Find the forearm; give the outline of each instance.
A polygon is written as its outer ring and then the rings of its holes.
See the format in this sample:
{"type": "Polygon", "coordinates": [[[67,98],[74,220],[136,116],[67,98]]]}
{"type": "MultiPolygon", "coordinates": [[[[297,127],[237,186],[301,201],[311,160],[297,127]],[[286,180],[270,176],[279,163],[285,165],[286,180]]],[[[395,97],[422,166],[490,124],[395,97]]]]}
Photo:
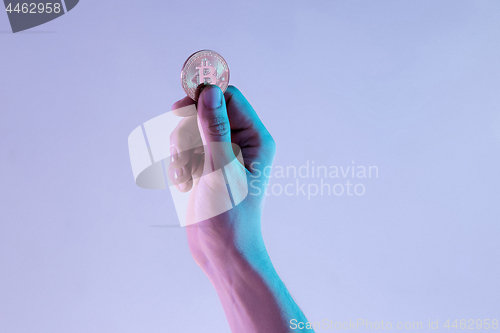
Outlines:
{"type": "Polygon", "coordinates": [[[212,263],[205,271],[216,290],[220,299],[232,332],[271,332],[275,333],[286,332],[299,332],[290,328],[290,319],[304,322],[308,320],[294,301],[273,267],[269,257],[265,251],[257,257],[249,258],[235,251],[228,251],[227,255],[216,263],[212,263]]]}

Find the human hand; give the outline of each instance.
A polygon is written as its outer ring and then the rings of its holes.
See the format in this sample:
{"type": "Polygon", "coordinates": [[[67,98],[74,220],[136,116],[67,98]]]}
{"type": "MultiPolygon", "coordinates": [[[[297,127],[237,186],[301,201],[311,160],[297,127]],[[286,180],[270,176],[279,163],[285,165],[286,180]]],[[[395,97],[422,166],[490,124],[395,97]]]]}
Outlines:
{"type": "MultiPolygon", "coordinates": [[[[276,272],[266,251],[261,232],[261,215],[265,190],[268,180],[264,169],[272,165],[275,152],[275,142],[252,107],[242,94],[234,86],[229,86],[223,96],[218,86],[208,86],[203,89],[198,100],[197,114],[188,119],[183,119],[171,136],[171,142],[174,156],[169,169],[169,176],[180,191],[190,191],[186,226],[189,247],[194,259],[207,275],[217,291],[232,331],[240,333],[253,332],[292,332],[290,325],[292,318],[305,323],[306,318],[291,296],[276,272]],[[224,207],[227,182],[229,185],[235,206],[224,207]],[[261,192],[241,195],[250,185],[261,192]],[[217,177],[217,170],[225,169],[224,180],[221,171],[217,177]]],[[[193,103],[191,99],[185,98],[172,105],[174,111],[193,103]]]]}
{"type": "MultiPolygon", "coordinates": [[[[275,152],[274,140],[250,104],[237,88],[230,86],[223,95],[219,87],[211,85],[204,88],[199,97],[197,107],[197,115],[185,115],[171,136],[171,144],[173,155],[169,169],[169,177],[179,190],[183,192],[191,191],[188,207],[187,224],[188,243],[193,257],[206,273],[224,264],[229,252],[258,260],[266,256],[260,228],[260,220],[265,189],[267,182],[262,171],[266,166],[272,165],[275,152]],[[229,164],[233,165],[230,171],[232,180],[245,181],[247,190],[252,180],[254,187],[262,187],[259,195],[249,195],[240,203],[228,210],[223,207],[227,202],[220,196],[226,192],[225,183],[218,181],[215,171],[229,164]],[[222,215],[216,213],[226,210],[222,215]],[[199,222],[200,216],[204,219],[199,222]]],[[[194,103],[188,96],[172,105],[175,110],[194,103]]]]}

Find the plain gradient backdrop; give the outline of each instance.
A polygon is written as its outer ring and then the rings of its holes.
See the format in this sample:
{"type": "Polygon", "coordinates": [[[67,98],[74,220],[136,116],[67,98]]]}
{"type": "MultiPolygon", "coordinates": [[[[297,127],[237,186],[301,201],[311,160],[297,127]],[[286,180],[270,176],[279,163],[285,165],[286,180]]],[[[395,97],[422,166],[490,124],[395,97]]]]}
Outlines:
{"type": "MultiPolygon", "coordinates": [[[[375,165],[380,177],[365,180],[366,192],[363,196],[337,196],[269,195],[262,218],[264,237],[276,269],[310,321],[346,321],[359,319],[398,322],[439,320],[441,328],[446,319],[500,319],[500,156],[500,1],[117,1],[82,0],[68,15],[23,33],[11,34],[6,12],[0,14],[0,333],[159,332],[230,332],[214,288],[190,256],[184,229],[151,226],[179,224],[168,191],[141,189],[134,184],[127,147],[127,136],[138,125],[171,109],[171,104],[185,95],[180,84],[180,69],[188,56],[199,49],[213,49],[226,58],[231,70],[230,83],[238,87],[251,102],[278,143],[275,165],[300,167],[308,162],[326,166],[375,165]]],[[[271,181],[284,184],[295,179],[271,181]]]]}

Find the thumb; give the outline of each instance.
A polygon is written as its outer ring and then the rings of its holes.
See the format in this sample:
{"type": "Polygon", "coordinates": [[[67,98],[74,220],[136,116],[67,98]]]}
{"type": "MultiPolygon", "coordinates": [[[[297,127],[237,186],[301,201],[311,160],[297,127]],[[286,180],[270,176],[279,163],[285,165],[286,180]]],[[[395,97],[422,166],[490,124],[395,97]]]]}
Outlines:
{"type": "Polygon", "coordinates": [[[224,95],[219,87],[215,85],[209,85],[204,88],[200,94],[197,105],[198,125],[200,133],[205,149],[205,164],[211,163],[212,172],[230,163],[235,157],[232,147],[231,140],[231,133],[224,95]]]}

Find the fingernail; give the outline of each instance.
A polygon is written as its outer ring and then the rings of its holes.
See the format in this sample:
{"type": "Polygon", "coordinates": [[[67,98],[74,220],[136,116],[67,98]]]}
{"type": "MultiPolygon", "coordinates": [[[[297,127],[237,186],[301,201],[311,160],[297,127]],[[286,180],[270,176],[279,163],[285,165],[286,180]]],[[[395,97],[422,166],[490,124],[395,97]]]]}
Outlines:
{"type": "Polygon", "coordinates": [[[181,191],[184,191],[185,190],[187,186],[187,182],[179,184],[178,185],[181,191]]]}
{"type": "Polygon", "coordinates": [[[203,91],[203,102],[206,108],[213,109],[219,108],[222,104],[222,97],[223,99],[222,91],[217,87],[210,87],[209,89],[205,88],[203,91]]]}
{"type": "Polygon", "coordinates": [[[174,178],[176,179],[180,177],[181,175],[182,177],[183,171],[182,167],[181,169],[175,169],[174,172],[174,178]]]}

